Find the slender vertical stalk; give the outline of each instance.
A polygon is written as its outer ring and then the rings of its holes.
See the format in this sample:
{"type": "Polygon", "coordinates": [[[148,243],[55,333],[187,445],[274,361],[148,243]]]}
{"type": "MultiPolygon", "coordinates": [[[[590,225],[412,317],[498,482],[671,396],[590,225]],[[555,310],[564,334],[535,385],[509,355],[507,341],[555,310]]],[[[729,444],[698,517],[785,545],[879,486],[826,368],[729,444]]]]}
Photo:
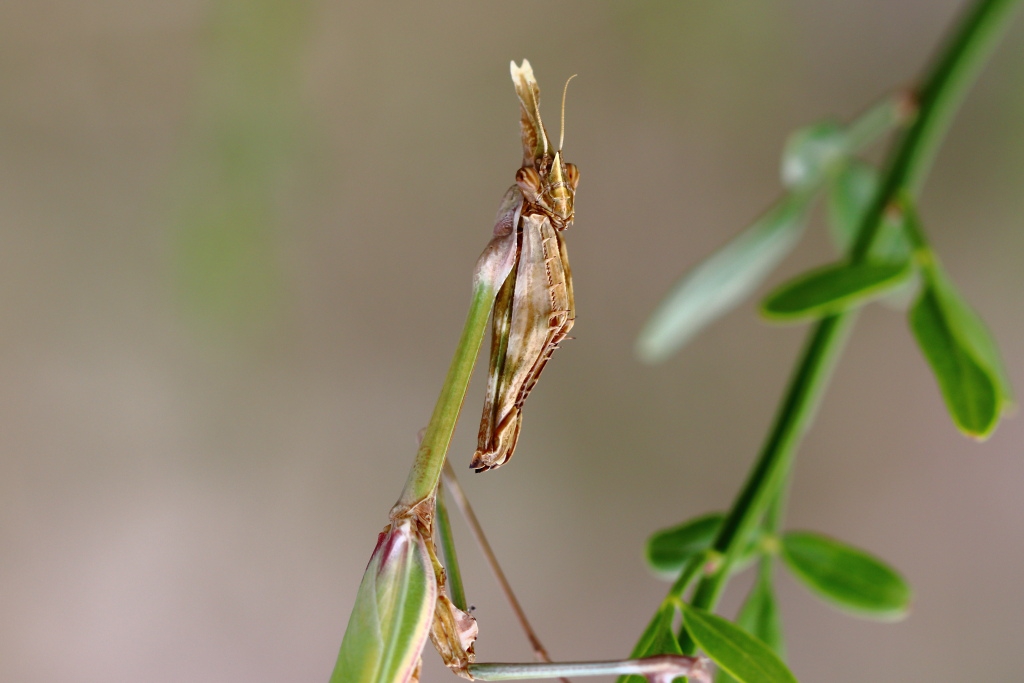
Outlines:
{"type": "Polygon", "coordinates": [[[468,606],[453,536],[443,490],[439,488],[436,500],[436,516],[435,520],[439,543],[443,556],[447,579],[446,583],[452,603],[460,610],[468,613],[468,606]]]}
{"type": "Polygon", "coordinates": [[[391,513],[392,517],[399,513],[406,512],[430,497],[436,489],[449,444],[467,391],[471,373],[477,357],[486,328],[487,321],[496,291],[485,284],[479,284],[474,289],[472,300],[463,331],[431,418],[418,450],[404,489],[391,513]]]}
{"type": "Polygon", "coordinates": [[[487,321],[497,292],[510,273],[516,258],[516,232],[514,228],[506,234],[495,235],[479,258],[474,270],[472,299],[464,328],[432,415],[425,431],[401,496],[390,512],[390,518],[395,519],[408,513],[424,502],[433,501],[451,439],[468,387],[471,375],[486,329],[487,321]]]}
{"type": "MultiPolygon", "coordinates": [[[[875,240],[883,212],[904,190],[913,194],[920,191],[932,161],[958,105],[1007,25],[1020,0],[978,0],[966,12],[917,91],[918,115],[908,131],[897,140],[888,158],[880,189],[858,232],[850,257],[853,262],[865,260],[875,240]]],[[[723,555],[723,560],[715,571],[701,580],[693,594],[692,605],[712,610],[717,603],[740,549],[773,500],[785,486],[795,451],[810,422],[827,384],[827,377],[839,354],[845,333],[852,325],[854,317],[850,312],[823,318],[813,330],[795,372],[767,440],[744,486],[732,507],[712,547],[723,555]]]]}

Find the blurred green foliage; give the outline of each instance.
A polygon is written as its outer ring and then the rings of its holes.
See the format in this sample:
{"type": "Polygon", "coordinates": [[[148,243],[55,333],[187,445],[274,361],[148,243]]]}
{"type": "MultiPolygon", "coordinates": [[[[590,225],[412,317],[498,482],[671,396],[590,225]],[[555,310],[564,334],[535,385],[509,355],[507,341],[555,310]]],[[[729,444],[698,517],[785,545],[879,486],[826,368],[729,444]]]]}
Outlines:
{"type": "Polygon", "coordinates": [[[198,69],[195,104],[178,176],[174,216],[174,271],[181,300],[193,321],[236,339],[271,330],[279,319],[288,286],[279,250],[280,216],[278,208],[282,182],[297,145],[301,123],[298,81],[301,51],[304,47],[310,3],[281,0],[222,0],[213,7],[198,69]]]}

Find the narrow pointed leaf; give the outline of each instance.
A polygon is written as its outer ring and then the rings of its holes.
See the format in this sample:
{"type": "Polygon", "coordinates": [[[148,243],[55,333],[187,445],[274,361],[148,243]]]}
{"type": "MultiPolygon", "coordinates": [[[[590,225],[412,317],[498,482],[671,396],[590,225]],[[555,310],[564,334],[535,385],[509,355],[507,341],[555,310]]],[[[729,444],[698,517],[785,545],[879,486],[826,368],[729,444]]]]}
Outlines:
{"type": "MultiPolygon", "coordinates": [[[[849,158],[829,185],[827,207],[827,224],[834,243],[841,254],[846,254],[856,233],[859,229],[879,187],[879,173],[876,168],[855,158],[849,158]]],[[[910,258],[912,250],[899,214],[886,211],[868,257],[880,261],[901,262],[910,258]]],[[[907,310],[920,284],[918,274],[915,270],[909,278],[881,297],[881,303],[897,310],[907,310]]]]}
{"type": "Polygon", "coordinates": [[[738,626],[721,617],[688,605],[683,605],[684,626],[692,639],[719,667],[741,683],[796,683],[796,679],[786,666],[767,645],[738,626]]]}
{"type": "MultiPolygon", "coordinates": [[[[763,573],[754,584],[734,622],[767,645],[781,660],[785,661],[785,649],[782,625],[771,582],[763,573]]],[[[722,671],[716,679],[717,683],[735,683],[736,679],[722,671]]]]}
{"type": "Polygon", "coordinates": [[[783,182],[790,190],[751,226],[683,277],[654,312],[639,335],[636,347],[638,358],[649,363],[656,363],[666,359],[707,325],[734,308],[756,289],[799,239],[813,198],[822,183],[849,159],[849,155],[875,140],[901,121],[905,108],[900,97],[887,97],[867,111],[845,128],[831,122],[816,123],[799,130],[789,138],[783,153],[782,170],[783,182]]]}
{"type": "Polygon", "coordinates": [[[792,193],[785,196],[747,229],[693,269],[678,283],[654,312],[639,335],[635,351],[643,361],[653,363],[663,361],[710,323],[733,309],[749,296],[784,257],[789,253],[800,237],[813,196],[809,193],[792,193]]]}
{"type": "Polygon", "coordinates": [[[899,93],[883,98],[846,126],[830,121],[818,122],[797,130],[788,139],[784,150],[782,164],[782,181],[788,187],[809,187],[825,181],[855,153],[876,140],[906,119],[907,109],[904,96],[899,93]]]}
{"type": "MultiPolygon", "coordinates": [[[[645,548],[645,557],[652,570],[662,578],[668,580],[676,580],[694,556],[711,548],[724,518],[723,513],[710,513],[687,521],[675,526],[657,531],[649,538],[645,548]]],[[[739,574],[746,570],[763,552],[760,543],[761,538],[759,534],[755,534],[733,563],[730,570],[730,574],[739,574]]]]}
{"type": "Polygon", "coordinates": [[[827,200],[827,222],[832,239],[841,254],[845,254],[852,243],[858,229],[879,186],[879,175],[878,170],[864,162],[851,158],[835,176],[828,189],[827,200]]]}
{"type": "Polygon", "coordinates": [[[846,130],[847,142],[851,153],[857,152],[881,138],[885,134],[897,127],[907,124],[914,114],[914,108],[908,100],[908,92],[893,92],[884,96],[849,124],[846,130]]]}
{"type": "Polygon", "coordinates": [[[785,659],[785,648],[783,631],[780,617],[772,585],[768,580],[759,577],[752,588],[736,619],[736,623],[767,645],[781,658],[785,659]]]}
{"type": "Polygon", "coordinates": [[[824,178],[849,152],[848,140],[844,127],[833,121],[822,121],[796,130],[788,138],[783,151],[781,169],[781,178],[783,185],[789,188],[804,188],[819,184],[824,178]]]}
{"type": "Polygon", "coordinates": [[[908,613],[911,597],[911,589],[901,576],[886,563],[861,550],[822,535],[808,532],[789,532],[782,536],[782,557],[786,565],[799,580],[825,601],[847,612],[867,618],[883,620],[901,619],[908,613]]]}
{"type": "Polygon", "coordinates": [[[912,271],[910,260],[897,263],[871,262],[833,264],[801,275],[783,284],[766,297],[761,306],[762,313],[769,319],[780,320],[796,320],[818,317],[848,309],[857,305],[862,305],[891,291],[907,279],[912,271]]]}
{"type": "Polygon", "coordinates": [[[648,539],[645,549],[645,557],[649,566],[657,573],[675,578],[693,555],[710,547],[725,516],[720,513],[712,513],[694,518],[675,526],[657,531],[648,539]]]}
{"type": "MultiPolygon", "coordinates": [[[[631,654],[630,658],[635,659],[662,654],[683,654],[681,648],[673,630],[672,622],[675,615],[675,608],[671,605],[662,607],[648,625],[631,654]]],[[[643,676],[634,675],[624,675],[617,678],[617,683],[648,683],[643,676]]]]}
{"type": "Polygon", "coordinates": [[[910,325],[921,349],[935,375],[945,402],[956,426],[968,436],[981,439],[987,438],[996,427],[1002,407],[1001,395],[995,374],[980,365],[973,351],[962,342],[963,320],[950,312],[949,306],[944,306],[944,299],[933,286],[927,286],[909,312],[910,325]]]}
{"type": "Polygon", "coordinates": [[[948,408],[956,426],[969,436],[981,439],[987,438],[995,428],[1002,413],[1013,405],[1012,389],[997,347],[984,323],[960,294],[929,247],[921,221],[911,197],[905,194],[900,197],[899,206],[908,236],[915,245],[915,257],[922,265],[922,272],[926,285],[910,312],[910,324],[917,340],[936,377],[948,408]]]}
{"type": "Polygon", "coordinates": [[[886,212],[883,217],[873,244],[868,257],[880,261],[898,262],[908,260],[912,253],[912,248],[906,236],[900,215],[886,212]]]}
{"type": "Polygon", "coordinates": [[[952,329],[962,344],[969,348],[976,361],[987,371],[996,384],[1001,396],[1002,409],[1010,408],[1014,404],[1013,392],[1006,369],[997,345],[983,320],[963,298],[943,270],[936,264],[929,273],[936,295],[952,324],[952,329]]]}
{"type": "Polygon", "coordinates": [[[331,683],[404,683],[411,679],[428,636],[431,617],[437,597],[437,586],[431,562],[423,540],[410,520],[403,520],[395,524],[389,532],[382,534],[363,576],[341,646],[331,683]]]}

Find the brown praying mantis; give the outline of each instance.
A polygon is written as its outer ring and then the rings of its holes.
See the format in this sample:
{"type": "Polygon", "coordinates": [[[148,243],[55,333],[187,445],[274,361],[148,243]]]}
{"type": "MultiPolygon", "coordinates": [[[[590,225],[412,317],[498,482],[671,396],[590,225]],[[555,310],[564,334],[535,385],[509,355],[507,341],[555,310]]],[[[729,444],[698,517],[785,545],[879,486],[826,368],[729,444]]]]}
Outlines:
{"type": "Polygon", "coordinates": [[[496,468],[507,462],[514,452],[522,420],[521,408],[549,358],[572,327],[576,317],[570,267],[562,232],[571,225],[574,217],[574,198],[580,175],[575,165],[564,161],[561,150],[564,139],[564,89],[562,127],[558,150],[553,152],[539,114],[539,89],[528,61],[524,60],[522,66],[511,65],[512,77],[521,106],[523,164],[516,175],[516,183],[507,192],[495,229],[496,234],[515,230],[517,242],[517,261],[499,292],[494,305],[489,374],[477,449],[470,466],[478,472],[496,468]]]}
{"type": "Polygon", "coordinates": [[[438,518],[447,527],[438,505],[438,486],[450,442],[493,304],[492,338],[488,381],[477,449],[470,465],[479,472],[500,467],[513,455],[520,429],[523,405],[550,356],[573,326],[575,311],[570,268],[562,234],[573,222],[578,169],[563,159],[565,90],[563,94],[562,127],[558,149],[553,148],[540,116],[540,90],[528,61],[511,65],[511,74],[520,105],[524,161],[500,206],[492,238],[476,264],[470,308],[460,341],[402,494],[390,512],[360,584],[332,677],[331,683],[412,683],[419,680],[420,654],[429,637],[450,670],[469,680],[498,680],[632,674],[646,677],[652,683],[667,683],[684,676],[698,683],[711,683],[707,658],[674,654],[604,662],[485,664],[475,662],[474,643],[478,631],[475,619],[449,596],[448,575],[435,550],[434,537],[438,518]]]}

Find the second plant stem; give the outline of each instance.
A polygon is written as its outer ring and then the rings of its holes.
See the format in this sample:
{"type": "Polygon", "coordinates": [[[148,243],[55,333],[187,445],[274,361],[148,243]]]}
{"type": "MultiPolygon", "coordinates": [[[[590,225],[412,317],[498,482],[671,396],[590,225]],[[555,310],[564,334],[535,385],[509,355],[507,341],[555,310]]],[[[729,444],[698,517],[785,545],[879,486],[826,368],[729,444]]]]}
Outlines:
{"type": "MultiPolygon", "coordinates": [[[[862,222],[850,256],[852,263],[865,260],[874,241],[883,212],[904,190],[915,196],[922,186],[931,162],[956,108],[1007,24],[1019,0],[979,0],[967,11],[918,91],[918,115],[909,129],[895,144],[888,158],[879,192],[862,222]]],[[[692,597],[691,604],[702,609],[714,609],[730,574],[730,570],[746,540],[760,522],[770,503],[786,486],[796,448],[812,419],[846,335],[854,320],[854,313],[847,312],[826,317],[816,324],[793,376],[766,442],[742,490],[736,499],[713,544],[722,559],[711,573],[701,579],[692,597]]],[[[684,651],[693,650],[693,643],[685,642],[684,651]]]]}

